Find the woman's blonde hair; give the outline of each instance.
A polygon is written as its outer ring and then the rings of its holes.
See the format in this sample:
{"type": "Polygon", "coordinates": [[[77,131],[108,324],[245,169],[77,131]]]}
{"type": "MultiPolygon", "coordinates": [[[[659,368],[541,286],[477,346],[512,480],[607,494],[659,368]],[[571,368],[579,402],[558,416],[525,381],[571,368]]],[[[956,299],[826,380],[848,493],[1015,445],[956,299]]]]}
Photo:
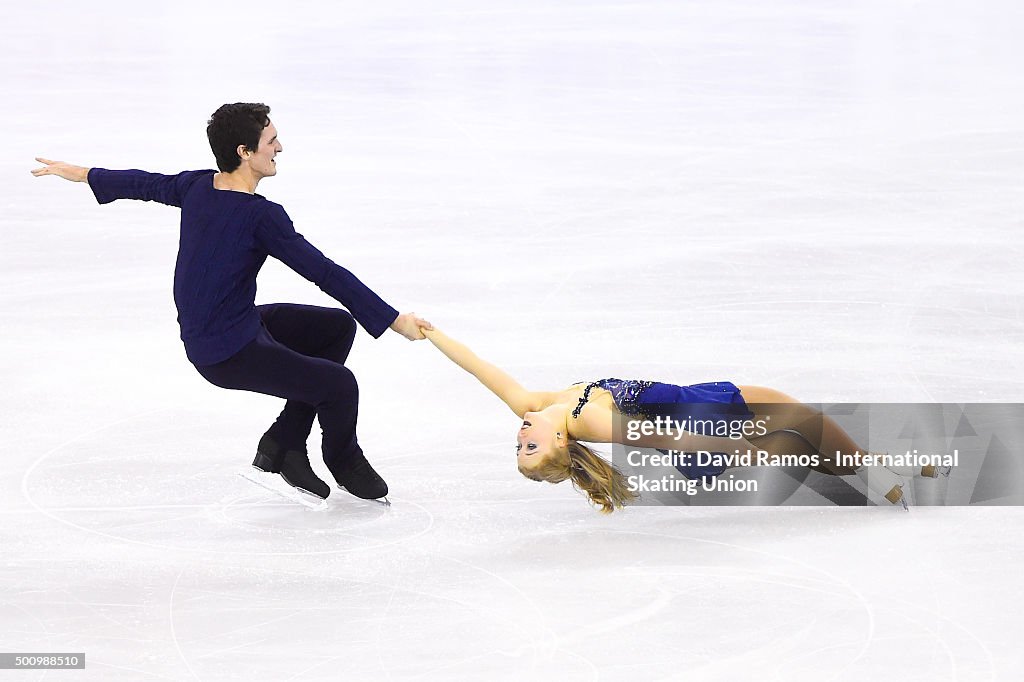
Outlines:
{"type": "Polygon", "coordinates": [[[616,508],[621,508],[630,501],[638,497],[636,493],[629,488],[625,477],[617,468],[595,453],[588,447],[574,440],[570,440],[567,447],[568,453],[568,462],[558,457],[548,456],[537,466],[531,469],[519,466],[519,472],[531,480],[558,483],[570,478],[575,488],[586,494],[590,502],[596,505],[602,513],[610,513],[616,508]]]}

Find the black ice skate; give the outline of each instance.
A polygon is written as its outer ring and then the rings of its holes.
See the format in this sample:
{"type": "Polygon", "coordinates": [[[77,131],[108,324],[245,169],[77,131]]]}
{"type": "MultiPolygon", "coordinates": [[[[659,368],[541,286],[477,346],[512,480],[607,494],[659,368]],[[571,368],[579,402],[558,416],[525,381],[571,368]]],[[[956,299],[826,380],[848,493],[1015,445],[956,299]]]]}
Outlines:
{"type": "Polygon", "coordinates": [[[348,457],[341,463],[325,460],[328,467],[340,487],[355,496],[364,499],[373,500],[389,506],[390,502],[386,498],[388,487],[386,483],[377,473],[361,453],[348,457]]]}
{"type": "Polygon", "coordinates": [[[322,500],[327,498],[330,493],[330,487],[313,472],[306,453],[298,450],[285,450],[272,438],[265,435],[261,439],[257,449],[257,454],[253,462],[253,467],[259,470],[270,473],[278,473],[291,486],[299,490],[322,500]]]}

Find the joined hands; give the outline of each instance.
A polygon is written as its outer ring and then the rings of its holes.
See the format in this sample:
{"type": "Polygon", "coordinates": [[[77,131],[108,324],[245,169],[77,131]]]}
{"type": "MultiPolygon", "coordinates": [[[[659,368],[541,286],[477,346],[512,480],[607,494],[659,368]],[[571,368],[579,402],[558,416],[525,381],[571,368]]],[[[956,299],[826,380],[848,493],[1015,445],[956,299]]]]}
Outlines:
{"type": "Polygon", "coordinates": [[[433,326],[428,321],[418,317],[413,313],[405,313],[399,315],[390,326],[391,329],[412,341],[425,339],[424,330],[432,330],[433,326]]]}

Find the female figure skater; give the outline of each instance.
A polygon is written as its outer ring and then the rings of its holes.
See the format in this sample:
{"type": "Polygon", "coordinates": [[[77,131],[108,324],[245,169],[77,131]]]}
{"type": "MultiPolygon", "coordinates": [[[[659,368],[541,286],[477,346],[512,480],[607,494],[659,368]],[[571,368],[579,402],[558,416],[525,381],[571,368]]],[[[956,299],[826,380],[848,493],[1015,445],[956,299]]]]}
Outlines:
{"type": "MultiPolygon", "coordinates": [[[[938,476],[936,467],[890,469],[882,466],[860,466],[862,449],[828,416],[778,391],[768,388],[720,382],[681,386],[648,381],[608,379],[574,385],[560,391],[528,391],[504,371],[476,356],[469,348],[435,328],[422,332],[441,352],[480,381],[523,420],[516,437],[517,469],[529,479],[554,483],[569,480],[606,514],[637,497],[619,470],[579,441],[610,443],[687,452],[732,453],[738,450],[794,453],[798,451],[818,454],[821,472],[836,475],[858,474],[875,491],[892,503],[905,505],[902,476],[938,476]],[[660,434],[627,433],[621,426],[628,419],[675,418],[685,413],[696,419],[713,418],[760,420],[770,415],[771,431],[761,435],[733,438],[692,433],[660,434]],[[844,456],[837,464],[836,452],[844,456]]],[[[723,464],[684,463],[675,467],[688,478],[714,478],[728,467],[723,464]]]]}
{"type": "Polygon", "coordinates": [[[289,485],[323,499],[331,490],[310,468],[305,443],[316,415],[323,430],[323,459],[339,485],[358,498],[377,499],[387,495],[387,485],[366,460],[356,438],[358,388],[352,372],[344,365],[353,341],[357,320],[375,339],[390,329],[411,340],[424,339],[419,329],[430,324],[411,313],[400,314],[350,272],[332,261],[298,234],[283,207],[254,192],[261,179],[277,175],[276,157],[283,149],[265,104],[238,103],[221,105],[208,122],[207,136],[219,170],[187,171],[174,175],[83,167],[37,157],[45,165],[32,171],[36,177],[50,175],[88,184],[101,205],[119,199],[154,201],[181,208],[180,241],[174,276],[174,297],[187,357],[205,379],[218,387],[258,392],[286,399],[282,414],[260,439],[253,467],[280,475],[289,485]],[[283,304],[255,306],[256,276],[269,255],[277,258],[349,309],[283,304]]]}

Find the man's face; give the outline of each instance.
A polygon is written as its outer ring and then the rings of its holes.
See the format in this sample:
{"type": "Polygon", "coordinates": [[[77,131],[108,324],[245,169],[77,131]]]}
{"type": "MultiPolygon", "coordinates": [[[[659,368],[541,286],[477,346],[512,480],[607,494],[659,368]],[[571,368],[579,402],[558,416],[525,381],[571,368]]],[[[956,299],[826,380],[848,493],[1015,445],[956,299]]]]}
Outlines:
{"type": "Polygon", "coordinates": [[[283,150],[275,127],[272,122],[263,129],[256,152],[246,152],[251,170],[260,178],[275,175],[277,171],[276,166],[275,156],[283,150]]]}

